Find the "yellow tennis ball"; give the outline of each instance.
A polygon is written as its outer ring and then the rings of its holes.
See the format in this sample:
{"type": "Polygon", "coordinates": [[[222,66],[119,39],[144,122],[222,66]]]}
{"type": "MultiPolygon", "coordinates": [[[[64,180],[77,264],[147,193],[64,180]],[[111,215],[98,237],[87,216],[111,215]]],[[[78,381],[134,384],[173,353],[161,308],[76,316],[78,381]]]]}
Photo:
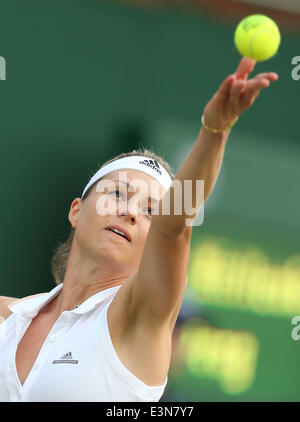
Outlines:
{"type": "Polygon", "coordinates": [[[247,17],[240,21],[235,30],[234,39],[235,44],[241,55],[260,61],[268,60],[277,53],[280,44],[281,38],[279,29],[276,23],[269,17],[261,14],[255,14],[247,17]]]}

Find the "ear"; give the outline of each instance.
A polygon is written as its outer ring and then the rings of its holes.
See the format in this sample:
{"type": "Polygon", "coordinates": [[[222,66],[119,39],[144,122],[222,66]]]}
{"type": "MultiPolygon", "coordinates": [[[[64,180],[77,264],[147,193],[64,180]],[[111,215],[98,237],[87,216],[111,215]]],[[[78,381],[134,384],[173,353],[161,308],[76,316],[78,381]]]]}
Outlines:
{"type": "Polygon", "coordinates": [[[77,226],[79,218],[81,205],[81,199],[79,198],[75,198],[72,203],[69,210],[68,219],[70,222],[73,228],[75,229],[77,226]]]}

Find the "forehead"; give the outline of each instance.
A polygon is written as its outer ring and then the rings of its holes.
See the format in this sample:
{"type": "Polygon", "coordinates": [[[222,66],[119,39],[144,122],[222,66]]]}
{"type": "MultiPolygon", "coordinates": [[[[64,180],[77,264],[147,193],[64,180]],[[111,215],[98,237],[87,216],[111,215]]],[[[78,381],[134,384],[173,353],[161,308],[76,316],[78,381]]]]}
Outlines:
{"type": "Polygon", "coordinates": [[[127,169],[121,169],[123,170],[118,170],[111,172],[102,178],[107,180],[111,180],[115,182],[119,182],[125,186],[127,185],[128,188],[137,186],[141,189],[145,188],[144,189],[150,192],[151,188],[157,191],[161,194],[165,191],[158,181],[149,175],[137,170],[127,169]]]}
{"type": "MultiPolygon", "coordinates": [[[[101,180],[107,180],[112,182],[113,186],[117,186],[118,188],[125,189],[134,194],[138,193],[140,195],[144,196],[150,200],[158,201],[162,199],[165,191],[158,181],[149,175],[137,170],[127,169],[120,170],[116,170],[104,176],[101,180]]],[[[95,191],[97,191],[97,185],[95,191]]]]}

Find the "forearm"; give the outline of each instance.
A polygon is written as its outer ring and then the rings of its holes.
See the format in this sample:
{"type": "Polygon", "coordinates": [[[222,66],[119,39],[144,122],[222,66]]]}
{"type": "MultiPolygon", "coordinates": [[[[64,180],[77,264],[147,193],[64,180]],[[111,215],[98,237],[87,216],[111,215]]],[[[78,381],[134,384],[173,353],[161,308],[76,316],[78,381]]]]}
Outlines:
{"type": "Polygon", "coordinates": [[[192,198],[193,200],[193,205],[195,205],[196,193],[196,180],[204,180],[204,201],[206,200],[212,191],[218,177],[223,160],[226,145],[230,130],[216,134],[208,131],[202,127],[196,141],[186,159],[176,175],[176,179],[180,180],[182,184],[184,180],[192,180],[193,192],[192,198]]]}
{"type": "Polygon", "coordinates": [[[205,201],[213,189],[219,174],[223,159],[226,144],[230,130],[216,134],[208,131],[202,127],[197,139],[187,157],[177,173],[175,179],[176,183],[173,182],[171,187],[165,195],[164,200],[170,204],[170,215],[163,215],[162,210],[162,202],[161,200],[159,216],[155,216],[154,220],[166,231],[173,233],[179,233],[186,229],[186,219],[195,219],[203,202],[204,201],[197,201],[197,189],[196,180],[204,180],[204,185],[203,200],[205,201]],[[191,180],[191,195],[184,194],[184,181],[191,180]],[[178,180],[183,191],[181,196],[176,196],[176,188],[178,193],[178,187],[175,186],[178,180]],[[174,214],[175,207],[182,210],[179,216],[174,214]]]}
{"type": "MultiPolygon", "coordinates": [[[[158,225],[164,232],[177,235],[186,231],[190,232],[191,226],[186,224],[186,219],[191,220],[197,217],[199,209],[212,190],[217,179],[223,159],[226,143],[231,129],[224,130],[216,134],[202,128],[196,141],[188,156],[176,175],[171,187],[165,194],[160,202],[159,214],[153,217],[153,223],[158,225]],[[188,202],[182,194],[182,199],[174,201],[173,189],[176,193],[175,181],[183,185],[181,190],[184,194],[184,181],[192,181],[192,187],[188,202]],[[204,181],[203,201],[198,200],[196,193],[198,190],[196,180],[204,181]],[[165,199],[170,205],[170,212],[166,215],[162,212],[165,199]],[[173,209],[182,203],[182,212],[174,214],[173,209]]],[[[239,116],[252,105],[262,89],[267,87],[279,78],[275,72],[266,72],[259,74],[251,80],[247,79],[249,74],[254,68],[256,61],[243,56],[236,71],[225,79],[204,109],[205,124],[211,128],[220,129],[230,127],[234,124],[239,116]]]]}

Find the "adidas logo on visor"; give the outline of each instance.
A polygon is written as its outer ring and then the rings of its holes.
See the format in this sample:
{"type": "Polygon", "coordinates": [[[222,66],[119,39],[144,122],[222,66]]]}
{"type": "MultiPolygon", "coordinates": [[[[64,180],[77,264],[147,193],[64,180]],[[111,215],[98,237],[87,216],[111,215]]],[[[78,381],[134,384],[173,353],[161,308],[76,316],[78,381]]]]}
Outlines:
{"type": "Polygon", "coordinates": [[[152,168],[154,170],[161,175],[162,173],[160,169],[159,165],[156,160],[148,159],[148,161],[147,159],[139,161],[139,163],[147,166],[152,168]]]}

